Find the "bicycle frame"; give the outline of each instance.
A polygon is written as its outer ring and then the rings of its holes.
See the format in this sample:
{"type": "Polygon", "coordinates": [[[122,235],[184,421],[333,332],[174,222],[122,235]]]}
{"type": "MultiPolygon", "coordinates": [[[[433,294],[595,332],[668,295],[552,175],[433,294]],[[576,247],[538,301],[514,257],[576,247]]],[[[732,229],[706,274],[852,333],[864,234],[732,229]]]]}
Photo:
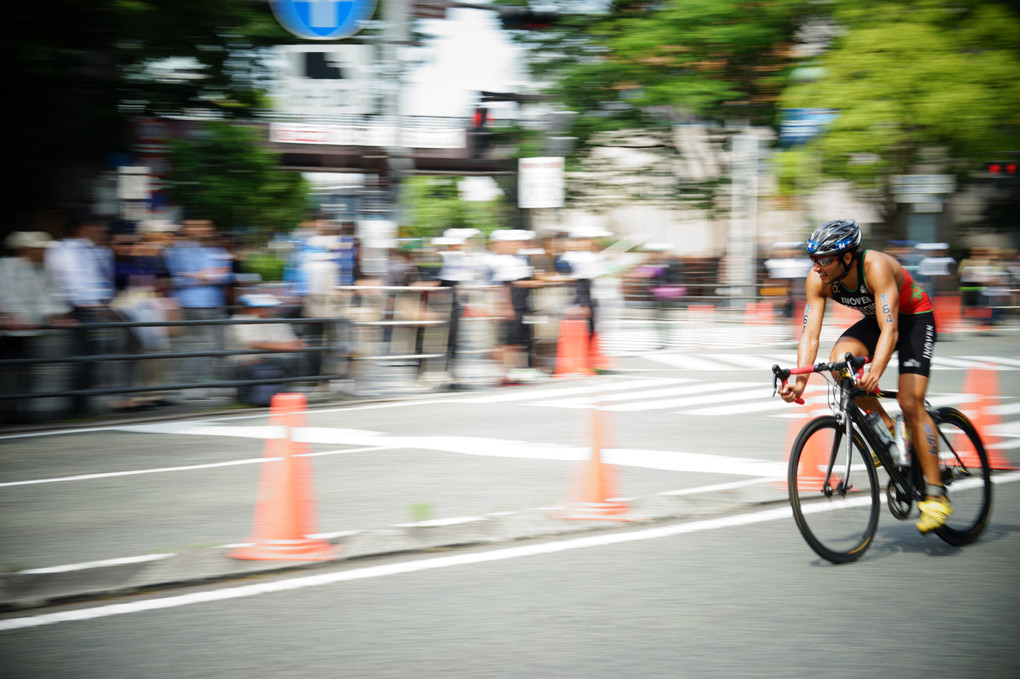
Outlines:
{"type": "MultiPolygon", "coordinates": [[[[920,489],[905,475],[866,421],[864,412],[854,400],[860,397],[889,398],[896,399],[899,393],[893,391],[868,392],[858,387],[857,382],[863,372],[863,367],[871,360],[866,357],[855,357],[847,352],[844,362],[818,363],[814,366],[789,369],[780,369],[778,365],[773,366],[774,379],[785,383],[790,375],[819,373],[839,391],[838,403],[830,400],[830,406],[838,423],[844,427],[844,435],[847,452],[842,487],[836,490],[844,494],[851,488],[850,475],[854,429],[860,432],[870,451],[876,455],[889,475],[897,490],[904,497],[911,497],[915,500],[924,499],[923,485],[920,489]]],[[[832,449],[823,485],[827,492],[832,492],[830,482],[835,455],[832,449]]],[[[798,403],[803,403],[803,399],[798,399],[798,403]]],[[[838,441],[833,441],[833,446],[837,445],[838,441]]]]}

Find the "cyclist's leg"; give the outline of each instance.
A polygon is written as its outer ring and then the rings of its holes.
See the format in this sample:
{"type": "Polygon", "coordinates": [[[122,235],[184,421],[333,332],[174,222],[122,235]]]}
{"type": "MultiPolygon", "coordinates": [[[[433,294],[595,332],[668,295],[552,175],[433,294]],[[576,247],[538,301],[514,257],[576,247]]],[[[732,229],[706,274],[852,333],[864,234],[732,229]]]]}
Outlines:
{"type": "Polygon", "coordinates": [[[899,359],[899,402],[907,425],[911,432],[913,446],[926,480],[926,499],[918,504],[921,514],[916,526],[923,532],[928,532],[945,524],[952,511],[949,506],[939,469],[936,427],[924,407],[924,402],[935,342],[937,337],[933,313],[928,313],[913,315],[901,315],[899,321],[900,330],[897,348],[899,359]]]}
{"type": "MultiPolygon", "coordinates": [[[[855,356],[865,355],[872,358],[880,331],[874,318],[864,318],[848,328],[836,342],[830,354],[830,361],[841,361],[848,351],[855,356]]],[[[893,425],[893,419],[889,417],[877,397],[860,397],[855,399],[855,403],[864,410],[877,412],[890,429],[893,425]]]]}
{"type": "Polygon", "coordinates": [[[934,422],[923,407],[928,381],[926,376],[909,373],[901,373],[898,382],[898,400],[907,426],[910,431],[913,449],[917,455],[928,484],[942,484],[938,465],[936,433],[934,422]]]}
{"type": "Polygon", "coordinates": [[[899,366],[898,399],[906,424],[910,431],[913,445],[929,484],[941,484],[937,454],[937,436],[934,423],[923,406],[928,384],[935,342],[937,337],[933,314],[929,312],[915,315],[901,315],[899,319],[899,335],[897,345],[899,366]]]}

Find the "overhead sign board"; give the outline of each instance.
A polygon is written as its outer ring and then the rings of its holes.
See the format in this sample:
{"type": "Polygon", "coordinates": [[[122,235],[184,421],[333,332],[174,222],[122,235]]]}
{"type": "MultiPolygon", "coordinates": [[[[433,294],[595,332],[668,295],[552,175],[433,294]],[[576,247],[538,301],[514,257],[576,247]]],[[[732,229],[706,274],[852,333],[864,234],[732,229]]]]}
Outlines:
{"type": "MultiPolygon", "coordinates": [[[[890,187],[896,202],[914,204],[916,211],[921,211],[920,206],[926,204],[933,204],[940,205],[945,196],[953,194],[956,189],[956,180],[954,175],[916,174],[914,175],[896,175],[890,176],[890,187]]],[[[939,211],[927,209],[923,211],[939,211]]]]}
{"type": "Polygon", "coordinates": [[[273,11],[281,25],[291,33],[301,38],[313,40],[338,40],[352,35],[360,30],[365,22],[371,19],[376,4],[376,0],[272,0],[271,4],[273,11]]]}
{"type": "Polygon", "coordinates": [[[564,158],[560,157],[519,158],[518,189],[518,203],[520,208],[558,208],[564,206],[565,191],[564,168],[564,158]]]}
{"type": "Polygon", "coordinates": [[[277,75],[276,108],[282,112],[298,114],[366,114],[376,112],[376,93],[373,75],[373,48],[368,45],[346,44],[342,45],[290,45],[277,47],[277,75]]]}
{"type": "Polygon", "coordinates": [[[780,145],[789,146],[805,143],[811,140],[827,127],[839,114],[839,109],[803,108],[794,108],[781,110],[780,133],[780,145]]]}
{"type": "Polygon", "coordinates": [[[364,121],[359,124],[275,123],[270,124],[270,140],[275,143],[288,144],[308,144],[346,146],[367,146],[372,147],[401,146],[420,149],[464,149],[466,144],[465,131],[458,127],[401,127],[391,124],[364,121]]]}

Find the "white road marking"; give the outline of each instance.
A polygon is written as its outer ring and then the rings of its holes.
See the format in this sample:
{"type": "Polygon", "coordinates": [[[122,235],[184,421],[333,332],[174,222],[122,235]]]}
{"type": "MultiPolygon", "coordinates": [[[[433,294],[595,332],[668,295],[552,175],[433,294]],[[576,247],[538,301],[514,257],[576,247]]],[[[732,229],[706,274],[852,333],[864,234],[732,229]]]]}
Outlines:
{"type": "Polygon", "coordinates": [[[699,383],[691,385],[678,386],[647,391],[629,391],[625,393],[606,394],[594,389],[589,389],[583,397],[568,399],[547,399],[532,401],[528,405],[548,407],[575,408],[588,407],[595,403],[599,404],[600,409],[613,410],[618,408],[604,404],[622,401],[640,401],[624,409],[631,410],[657,409],[664,400],[654,400],[662,397],[698,394],[714,391],[724,391],[743,386],[758,386],[757,395],[759,395],[766,389],[753,383],[699,383]]]}
{"type": "Polygon", "coordinates": [[[170,609],[188,605],[215,602],[329,585],[365,579],[384,577],[444,568],[479,564],[645,540],[666,538],[689,533],[751,524],[788,518],[792,513],[788,506],[740,515],[735,515],[675,525],[621,533],[612,533],[567,540],[389,564],[246,585],[126,603],[114,604],[5,620],[0,620],[0,632],[37,627],[66,622],[77,622],[127,614],[170,609]]]}
{"type": "Polygon", "coordinates": [[[1020,359],[1011,358],[996,356],[964,356],[963,358],[975,361],[981,364],[994,363],[1020,367],[1020,359]]]}
{"type": "Polygon", "coordinates": [[[639,390],[666,385],[674,385],[692,382],[691,378],[677,378],[640,379],[628,379],[610,383],[601,382],[569,387],[505,391],[500,393],[474,397],[463,397],[455,401],[466,403],[495,403],[521,401],[538,398],[543,400],[581,394],[590,394],[594,392],[612,392],[628,390],[639,390]]]}
{"type": "MultiPolygon", "coordinates": [[[[418,560],[312,575],[146,600],[0,620],[0,632],[44,626],[65,622],[78,622],[128,614],[170,609],[189,605],[238,599],[367,579],[508,560],[647,540],[667,538],[704,531],[743,526],[789,518],[793,513],[788,505],[754,512],[626,532],[609,533],[572,539],[418,560]]],[[[1020,471],[993,477],[995,483],[1002,484],[1020,481],[1020,471]]],[[[833,509],[828,502],[803,506],[804,513],[817,513],[833,509]]],[[[869,502],[870,498],[861,498],[850,502],[869,502]]]]}
{"type": "Polygon", "coordinates": [[[58,566],[21,570],[18,574],[49,574],[60,573],[99,568],[161,560],[175,555],[175,553],[159,553],[129,557],[116,558],[58,566]]]}
{"type": "MultiPolygon", "coordinates": [[[[56,477],[0,483],[0,488],[18,486],[63,482],[78,481],[156,473],[187,471],[260,463],[281,458],[263,456],[258,458],[249,458],[222,462],[191,465],[111,472],[103,472],[64,477],[56,477]]],[[[386,446],[373,446],[361,448],[352,448],[312,453],[298,454],[302,457],[314,457],[386,449],[386,446]]]]}

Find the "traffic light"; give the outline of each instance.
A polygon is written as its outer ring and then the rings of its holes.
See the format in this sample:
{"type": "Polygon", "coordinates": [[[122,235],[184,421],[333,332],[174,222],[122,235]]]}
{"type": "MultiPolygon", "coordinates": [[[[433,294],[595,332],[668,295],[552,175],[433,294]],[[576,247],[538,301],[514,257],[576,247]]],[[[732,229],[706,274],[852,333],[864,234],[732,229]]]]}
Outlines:
{"type": "Polygon", "coordinates": [[[471,149],[471,156],[474,158],[480,158],[484,156],[488,150],[491,142],[492,134],[488,129],[489,119],[489,111],[487,107],[481,106],[476,106],[472,118],[470,139],[471,149]]]}
{"type": "Polygon", "coordinates": [[[550,28],[558,21],[559,14],[547,11],[536,11],[522,7],[499,7],[495,10],[499,13],[501,25],[504,30],[541,30],[550,28]]]}
{"type": "Polygon", "coordinates": [[[985,168],[988,173],[995,177],[1001,177],[1016,176],[1017,170],[1017,163],[1014,161],[993,161],[985,164],[985,168]]]}
{"type": "Polygon", "coordinates": [[[489,118],[489,113],[487,108],[479,106],[480,107],[476,107],[472,119],[472,127],[477,130],[480,130],[488,126],[489,118]]]}

